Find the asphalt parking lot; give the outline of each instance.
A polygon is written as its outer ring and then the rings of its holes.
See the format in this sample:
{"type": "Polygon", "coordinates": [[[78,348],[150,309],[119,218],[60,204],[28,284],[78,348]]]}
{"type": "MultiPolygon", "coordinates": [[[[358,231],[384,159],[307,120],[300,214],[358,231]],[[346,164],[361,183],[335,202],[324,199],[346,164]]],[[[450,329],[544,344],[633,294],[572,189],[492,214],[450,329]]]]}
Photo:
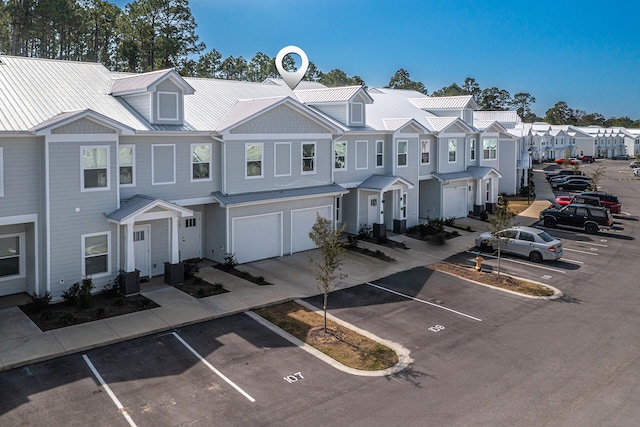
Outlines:
{"type": "MultiPolygon", "coordinates": [[[[636,199],[639,182],[622,178],[612,161],[601,187],[621,197],[626,215],[616,216],[617,229],[592,235],[568,229],[547,230],[562,240],[566,255],[558,261],[538,264],[507,255],[501,259],[502,271],[552,285],[563,291],[563,297],[556,300],[531,299],[480,286],[421,267],[330,294],[329,311],[337,317],[408,348],[414,361],[408,369],[386,377],[356,377],[333,368],[242,314],[235,315],[11,370],[0,372],[0,424],[63,425],[319,425],[353,425],[632,426],[640,419],[640,329],[637,320],[640,316],[636,263],[640,248],[637,238],[640,203],[636,199]]],[[[476,248],[456,255],[456,262],[471,262],[476,248]]],[[[315,297],[307,300],[319,308],[322,299],[315,297]]],[[[494,268],[496,260],[486,255],[486,264],[494,268]]]]}

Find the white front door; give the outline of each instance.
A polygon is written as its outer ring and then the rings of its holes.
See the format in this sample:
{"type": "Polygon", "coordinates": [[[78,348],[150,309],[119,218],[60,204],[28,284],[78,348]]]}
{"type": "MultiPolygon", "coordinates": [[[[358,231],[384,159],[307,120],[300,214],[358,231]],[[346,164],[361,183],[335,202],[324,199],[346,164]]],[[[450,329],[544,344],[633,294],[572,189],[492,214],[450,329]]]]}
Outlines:
{"type": "Polygon", "coordinates": [[[134,244],[134,250],[135,268],[140,271],[140,277],[151,277],[150,258],[150,225],[134,226],[133,236],[134,244]]]}
{"type": "Polygon", "coordinates": [[[180,261],[202,257],[202,248],[201,231],[202,227],[201,218],[201,212],[195,211],[193,216],[179,219],[179,241],[180,261]]]}
{"type": "Polygon", "coordinates": [[[368,198],[368,224],[370,225],[375,224],[380,222],[380,217],[378,205],[379,201],[378,199],[378,195],[369,195],[368,198]]]}

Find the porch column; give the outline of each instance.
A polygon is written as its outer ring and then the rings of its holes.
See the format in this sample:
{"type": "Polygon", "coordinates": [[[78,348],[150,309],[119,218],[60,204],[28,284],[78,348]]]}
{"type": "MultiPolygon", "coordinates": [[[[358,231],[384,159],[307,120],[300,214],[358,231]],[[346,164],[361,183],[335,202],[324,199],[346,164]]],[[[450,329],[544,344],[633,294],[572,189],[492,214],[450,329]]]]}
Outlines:
{"type": "Polygon", "coordinates": [[[133,237],[133,232],[134,224],[125,224],[125,264],[124,268],[125,272],[133,272],[135,269],[134,240],[133,237]]]}
{"type": "Polygon", "coordinates": [[[178,228],[178,224],[179,218],[175,216],[171,218],[171,255],[170,260],[171,264],[175,264],[179,263],[179,247],[178,228]]]}

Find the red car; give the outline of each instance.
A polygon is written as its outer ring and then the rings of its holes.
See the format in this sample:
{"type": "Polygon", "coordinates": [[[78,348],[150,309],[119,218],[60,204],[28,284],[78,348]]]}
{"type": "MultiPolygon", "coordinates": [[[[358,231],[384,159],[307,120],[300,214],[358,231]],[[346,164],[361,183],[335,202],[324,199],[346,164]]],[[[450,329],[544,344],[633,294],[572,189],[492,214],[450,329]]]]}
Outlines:
{"type": "MultiPolygon", "coordinates": [[[[608,208],[611,213],[621,213],[621,204],[617,196],[602,192],[584,192],[571,196],[560,196],[556,197],[555,201],[557,205],[564,206],[575,202],[591,204],[596,204],[588,202],[586,199],[599,199],[600,205],[608,208]]],[[[551,206],[553,206],[552,202],[551,206]]]]}
{"type": "Polygon", "coordinates": [[[565,162],[570,164],[573,165],[579,164],[579,160],[576,158],[570,158],[566,160],[563,158],[561,158],[554,161],[558,164],[564,164],[565,162]]]}

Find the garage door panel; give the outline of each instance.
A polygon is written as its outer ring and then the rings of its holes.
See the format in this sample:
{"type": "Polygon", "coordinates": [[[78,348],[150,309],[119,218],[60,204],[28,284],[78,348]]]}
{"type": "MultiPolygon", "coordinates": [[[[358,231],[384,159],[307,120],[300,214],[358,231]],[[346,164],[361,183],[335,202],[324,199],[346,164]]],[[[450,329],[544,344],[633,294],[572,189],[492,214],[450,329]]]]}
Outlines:
{"type": "Polygon", "coordinates": [[[233,218],[233,243],[232,248],[236,260],[240,263],[242,263],[279,256],[281,255],[282,242],[281,221],[281,213],[267,215],[233,218]]]}
{"type": "Polygon", "coordinates": [[[460,187],[445,189],[444,192],[444,198],[443,217],[448,218],[453,217],[458,218],[467,216],[466,195],[467,186],[464,187],[460,187]]]}
{"type": "Polygon", "coordinates": [[[323,217],[330,220],[332,218],[331,214],[332,210],[332,206],[324,206],[315,208],[293,211],[292,210],[291,219],[292,230],[291,235],[291,253],[314,249],[315,245],[308,235],[316,221],[316,215],[319,214],[323,217]]]}

